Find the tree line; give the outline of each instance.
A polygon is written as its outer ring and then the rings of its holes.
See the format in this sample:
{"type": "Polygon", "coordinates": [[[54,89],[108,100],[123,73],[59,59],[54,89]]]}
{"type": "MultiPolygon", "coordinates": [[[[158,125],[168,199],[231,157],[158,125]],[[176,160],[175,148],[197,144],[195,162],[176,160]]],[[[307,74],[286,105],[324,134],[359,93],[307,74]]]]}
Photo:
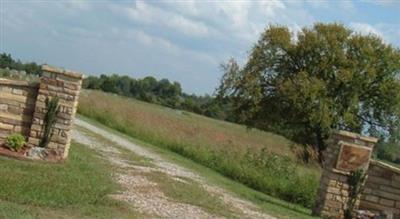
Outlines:
{"type": "MultiPolygon", "coordinates": [[[[156,78],[149,76],[144,78],[138,79],[128,76],[122,76],[115,74],[106,75],[105,73],[99,76],[89,76],[84,79],[82,87],[85,89],[101,90],[107,92],[134,98],[147,102],[158,104],[175,109],[188,111],[214,118],[224,120],[235,121],[229,110],[229,104],[218,101],[212,96],[208,95],[201,95],[189,94],[182,91],[181,84],[178,82],[172,82],[167,79],[163,79],[157,80],[156,78]]],[[[37,64],[34,62],[26,63],[13,59],[10,54],[2,53],[4,54],[0,54],[0,68],[5,69],[14,69],[20,71],[24,71],[28,74],[36,75],[40,76],[41,72],[41,65],[37,64]]]]}
{"type": "Polygon", "coordinates": [[[0,68],[3,69],[12,69],[20,71],[24,71],[28,74],[39,76],[41,75],[41,66],[34,62],[24,63],[23,63],[19,60],[14,60],[11,56],[11,54],[1,53],[0,56],[0,68]]]}
{"type": "Polygon", "coordinates": [[[188,94],[182,91],[181,84],[178,82],[172,82],[167,79],[158,80],[155,78],[150,76],[140,79],[136,79],[129,76],[120,76],[116,74],[108,75],[103,74],[99,76],[90,76],[85,79],[83,83],[83,89],[89,89],[100,90],[138,99],[146,102],[158,104],[176,109],[188,111],[214,118],[233,121],[233,119],[229,117],[228,109],[222,103],[217,101],[214,97],[207,95],[201,96],[193,94],[188,94]]]}

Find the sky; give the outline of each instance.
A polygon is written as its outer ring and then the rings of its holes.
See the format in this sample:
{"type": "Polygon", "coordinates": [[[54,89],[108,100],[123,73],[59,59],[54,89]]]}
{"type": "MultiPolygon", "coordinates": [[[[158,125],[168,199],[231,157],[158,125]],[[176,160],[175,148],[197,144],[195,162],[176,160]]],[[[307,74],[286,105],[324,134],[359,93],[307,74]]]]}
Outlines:
{"type": "Polygon", "coordinates": [[[365,0],[353,1],[315,1],[295,0],[287,1],[279,0],[257,1],[194,1],[190,0],[172,1],[128,1],[124,0],[110,1],[100,0],[78,1],[0,0],[0,52],[10,53],[13,57],[22,60],[48,64],[82,72],[88,75],[113,74],[127,75],[137,78],[152,76],[180,82],[185,93],[212,94],[222,75],[220,64],[232,57],[244,64],[252,47],[268,25],[275,24],[285,25],[295,32],[316,22],[339,22],[363,34],[374,34],[383,38],[385,42],[400,48],[400,0],[370,1],[365,0]]]}

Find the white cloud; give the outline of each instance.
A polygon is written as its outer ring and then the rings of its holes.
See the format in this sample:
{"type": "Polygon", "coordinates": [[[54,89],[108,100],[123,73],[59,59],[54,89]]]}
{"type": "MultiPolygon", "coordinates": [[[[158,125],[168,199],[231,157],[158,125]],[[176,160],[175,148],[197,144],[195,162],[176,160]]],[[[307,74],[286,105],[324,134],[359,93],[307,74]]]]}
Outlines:
{"type": "Polygon", "coordinates": [[[217,65],[218,63],[215,59],[213,55],[206,53],[187,48],[184,48],[164,38],[152,35],[141,30],[135,29],[128,29],[112,28],[107,37],[114,42],[119,42],[123,44],[140,44],[145,47],[149,50],[167,52],[171,56],[177,57],[182,60],[188,57],[204,63],[217,65]]]}
{"type": "MultiPolygon", "coordinates": [[[[189,0],[190,1],[176,2],[172,3],[167,1],[156,2],[158,3],[138,1],[129,7],[115,7],[113,12],[120,14],[122,10],[133,21],[164,28],[166,27],[189,36],[204,37],[232,37],[249,42],[254,41],[269,22],[277,22],[283,17],[288,21],[293,19],[282,15],[286,8],[284,2],[279,0],[249,1],[215,1],[205,2],[189,0]]],[[[301,15],[300,20],[304,17],[310,17],[301,15]]]]}
{"type": "Polygon", "coordinates": [[[135,21],[140,22],[147,24],[151,24],[157,26],[161,26],[168,27],[172,29],[187,35],[192,36],[203,37],[209,35],[209,29],[206,25],[201,22],[193,20],[175,13],[158,8],[146,3],[142,1],[137,1],[134,6],[127,8],[122,9],[131,19],[135,21]]]}
{"type": "Polygon", "coordinates": [[[400,26],[395,24],[385,23],[380,23],[372,25],[367,23],[353,22],[351,22],[349,26],[354,29],[357,33],[360,33],[366,35],[371,34],[379,37],[386,43],[390,43],[393,45],[398,47],[400,44],[400,26]]]}
{"type": "Polygon", "coordinates": [[[381,38],[385,37],[384,36],[382,32],[373,26],[367,23],[351,22],[350,25],[350,27],[354,29],[357,32],[365,35],[372,34],[377,36],[381,38]]]}
{"type": "MultiPolygon", "coordinates": [[[[4,26],[4,47],[16,57],[34,61],[42,60],[77,70],[82,69],[92,72],[103,73],[110,72],[125,73],[142,72],[134,77],[154,75],[180,81],[187,91],[210,92],[216,84],[219,73],[218,64],[230,57],[235,57],[243,62],[247,59],[248,52],[264,30],[270,24],[287,25],[292,32],[296,32],[305,26],[309,26],[317,21],[332,22],[337,21],[345,23],[359,32],[365,34],[371,33],[385,38],[386,42],[390,42],[400,46],[400,23],[394,19],[389,20],[377,19],[376,12],[361,13],[359,3],[339,1],[300,1],[266,0],[198,1],[194,0],[176,1],[109,1],[105,0],[93,1],[5,1],[4,26]],[[372,20],[374,25],[368,22],[372,20]]],[[[393,7],[399,4],[394,0],[381,3],[393,7]]],[[[389,11],[387,8],[375,5],[371,1],[370,6],[389,11]]]]}
{"type": "Polygon", "coordinates": [[[268,1],[262,1],[258,2],[260,6],[260,9],[264,11],[264,15],[265,14],[270,17],[274,17],[278,15],[276,12],[277,9],[283,10],[287,8],[286,7],[282,1],[276,0],[272,0],[268,1]]]}
{"type": "Polygon", "coordinates": [[[209,34],[209,28],[205,25],[201,23],[192,21],[182,16],[173,16],[172,15],[171,20],[167,21],[167,25],[177,29],[178,30],[187,35],[204,36],[210,35],[209,34]]]}

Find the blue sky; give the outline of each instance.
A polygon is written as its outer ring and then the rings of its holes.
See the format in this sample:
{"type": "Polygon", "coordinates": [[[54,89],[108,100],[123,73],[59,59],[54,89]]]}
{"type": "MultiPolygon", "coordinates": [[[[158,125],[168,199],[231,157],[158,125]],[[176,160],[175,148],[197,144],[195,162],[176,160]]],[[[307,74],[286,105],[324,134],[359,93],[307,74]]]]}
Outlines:
{"type": "Polygon", "coordinates": [[[374,1],[302,1],[298,0],[286,1],[277,0],[259,1],[109,1],[102,0],[78,1],[0,0],[0,25],[0,52],[11,53],[13,57],[23,60],[49,64],[83,72],[87,75],[94,75],[115,73],[129,75],[137,78],[150,75],[159,78],[167,78],[181,83],[184,91],[197,94],[212,93],[222,74],[218,65],[233,56],[241,63],[245,62],[249,51],[263,30],[270,24],[281,24],[289,26],[292,31],[298,31],[301,27],[311,25],[315,22],[340,22],[364,34],[372,33],[382,37],[387,42],[400,48],[400,0],[374,1]]]}

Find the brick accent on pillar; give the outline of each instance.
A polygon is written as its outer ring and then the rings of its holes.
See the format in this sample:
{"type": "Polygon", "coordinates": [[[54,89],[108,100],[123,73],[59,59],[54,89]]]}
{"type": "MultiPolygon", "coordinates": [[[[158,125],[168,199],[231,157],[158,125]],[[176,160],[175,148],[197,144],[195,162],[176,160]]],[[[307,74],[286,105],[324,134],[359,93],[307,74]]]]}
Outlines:
{"type": "Polygon", "coordinates": [[[331,139],[327,140],[327,148],[324,152],[325,162],[324,160],[320,186],[313,211],[314,215],[318,215],[327,218],[338,218],[340,219],[344,217],[344,212],[347,207],[348,195],[349,190],[348,179],[350,172],[354,170],[361,169],[367,170],[370,162],[373,148],[378,139],[359,135],[354,133],[343,131],[338,131],[332,135],[331,139]]]}
{"type": "Polygon", "coordinates": [[[43,121],[46,111],[46,99],[48,98],[59,97],[60,101],[59,102],[60,109],[53,129],[51,140],[48,146],[45,150],[44,157],[41,159],[55,161],[64,160],[68,155],[71,139],[71,131],[78,103],[78,99],[83,79],[83,74],[75,72],[52,67],[45,65],[42,68],[42,76],[40,79],[40,83],[30,132],[28,141],[28,145],[33,148],[38,147],[43,134],[43,121]]]}

